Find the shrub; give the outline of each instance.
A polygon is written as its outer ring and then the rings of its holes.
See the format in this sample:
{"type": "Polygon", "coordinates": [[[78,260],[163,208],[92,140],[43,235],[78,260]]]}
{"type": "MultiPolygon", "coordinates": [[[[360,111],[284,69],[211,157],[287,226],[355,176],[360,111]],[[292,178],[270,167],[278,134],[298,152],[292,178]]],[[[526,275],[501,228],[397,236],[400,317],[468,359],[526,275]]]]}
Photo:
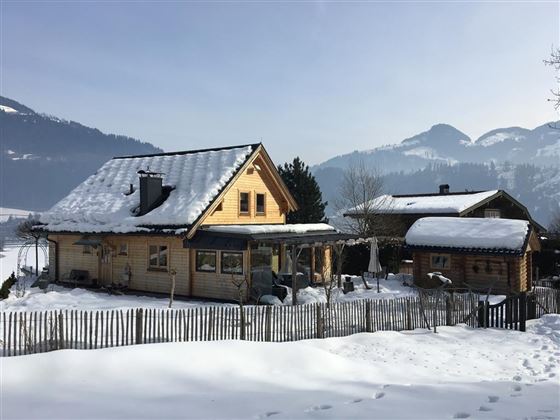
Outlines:
{"type": "Polygon", "coordinates": [[[17,279],[14,272],[13,271],[9,278],[5,280],[0,288],[0,299],[6,299],[9,295],[11,287],[16,283],[17,279]]]}

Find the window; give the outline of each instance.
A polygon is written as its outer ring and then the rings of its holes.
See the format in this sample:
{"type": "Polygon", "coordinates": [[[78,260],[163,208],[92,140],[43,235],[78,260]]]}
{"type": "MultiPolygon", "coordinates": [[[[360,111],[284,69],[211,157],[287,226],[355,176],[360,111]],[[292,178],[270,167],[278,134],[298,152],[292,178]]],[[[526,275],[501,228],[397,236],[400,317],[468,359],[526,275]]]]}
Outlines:
{"type": "Polygon", "coordinates": [[[247,192],[240,192],[239,197],[239,212],[248,214],[249,212],[249,193],[247,192]]]}
{"type": "Polygon", "coordinates": [[[224,274],[243,274],[243,252],[221,252],[221,272],[224,274]]]}
{"type": "Polygon", "coordinates": [[[431,257],[431,268],[445,269],[449,269],[450,267],[450,256],[448,255],[432,254],[431,257]]]}
{"type": "Polygon", "coordinates": [[[89,245],[83,245],[83,254],[92,254],[92,247],[89,245]]]}
{"type": "Polygon", "coordinates": [[[149,269],[159,269],[166,270],[168,265],[168,247],[164,245],[149,245],[149,269]]]}
{"type": "Polygon", "coordinates": [[[265,214],[265,194],[257,193],[256,196],[256,214],[262,215],[265,214]]]}
{"type": "Polygon", "coordinates": [[[487,218],[499,218],[501,217],[500,210],[498,209],[485,209],[484,213],[484,217],[487,218]]]}
{"type": "Polygon", "coordinates": [[[196,271],[203,272],[216,272],[216,251],[196,251],[196,271]]]}
{"type": "Polygon", "coordinates": [[[127,256],[128,254],[128,244],[126,243],[121,243],[119,246],[119,255],[123,256],[127,256]]]}

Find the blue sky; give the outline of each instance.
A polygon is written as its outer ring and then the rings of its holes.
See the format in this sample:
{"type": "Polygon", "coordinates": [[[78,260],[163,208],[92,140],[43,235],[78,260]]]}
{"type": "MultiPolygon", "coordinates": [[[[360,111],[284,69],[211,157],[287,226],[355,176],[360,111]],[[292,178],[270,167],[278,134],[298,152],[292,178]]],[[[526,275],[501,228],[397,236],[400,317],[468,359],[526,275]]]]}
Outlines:
{"type": "Polygon", "coordinates": [[[398,3],[376,2],[110,2],[102,1],[80,2],[2,2],[1,24],[1,93],[32,108],[110,132],[133,136],[160,146],[167,151],[262,141],[278,163],[300,155],[307,163],[315,164],[335,155],[400,141],[441,122],[449,123],[475,138],[494,128],[517,125],[529,128],[559,118],[546,100],[555,84],[553,70],[543,65],[553,45],[559,45],[559,2],[418,2],[398,3]]]}

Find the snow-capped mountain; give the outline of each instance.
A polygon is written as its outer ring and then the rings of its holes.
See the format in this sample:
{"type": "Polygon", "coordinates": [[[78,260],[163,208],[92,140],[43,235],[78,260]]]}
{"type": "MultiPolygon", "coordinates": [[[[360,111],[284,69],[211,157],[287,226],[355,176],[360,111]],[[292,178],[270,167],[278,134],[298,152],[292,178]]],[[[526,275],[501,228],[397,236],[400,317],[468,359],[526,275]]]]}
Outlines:
{"type": "Polygon", "coordinates": [[[84,126],[78,123],[39,113],[11,99],[0,97],[0,125],[1,129],[0,156],[1,179],[0,186],[0,206],[38,210],[47,209],[68,193],[73,188],[94,172],[107,160],[116,155],[156,153],[162,151],[152,145],[129,137],[105,134],[96,129],[84,126]]]}
{"type": "Polygon", "coordinates": [[[548,123],[531,130],[519,127],[512,127],[493,130],[483,135],[475,141],[471,140],[466,134],[447,124],[441,124],[435,125],[425,132],[404,140],[400,144],[380,147],[370,150],[355,152],[335,157],[315,166],[314,170],[329,167],[345,168],[353,162],[359,160],[368,165],[377,167],[380,171],[385,173],[402,171],[409,172],[424,168],[431,163],[455,164],[461,162],[486,163],[498,163],[507,161],[515,164],[560,165],[560,123],[548,123]]]}

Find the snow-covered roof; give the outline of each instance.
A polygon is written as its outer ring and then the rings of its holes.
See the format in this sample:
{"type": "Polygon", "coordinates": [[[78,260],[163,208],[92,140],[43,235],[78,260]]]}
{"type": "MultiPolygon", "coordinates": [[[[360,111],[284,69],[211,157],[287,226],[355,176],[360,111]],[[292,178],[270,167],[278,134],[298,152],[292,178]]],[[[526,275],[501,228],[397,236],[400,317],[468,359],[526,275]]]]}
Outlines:
{"type": "Polygon", "coordinates": [[[96,172],[40,217],[42,223],[46,223],[44,230],[62,232],[109,232],[122,233],[146,231],[152,226],[157,227],[165,226],[184,227],[192,225],[229,182],[253,152],[257,144],[219,149],[116,158],[109,160],[96,172]],[[174,187],[169,196],[162,204],[148,213],[141,216],[134,216],[133,211],[140,203],[139,177],[137,171],[149,169],[150,171],[163,173],[163,185],[174,187]],[[134,184],[134,192],[130,194],[130,184],[134,184]]]}
{"type": "Polygon", "coordinates": [[[380,196],[368,202],[367,205],[360,205],[347,211],[346,214],[361,214],[365,208],[373,212],[384,213],[407,214],[418,214],[427,213],[434,214],[441,213],[445,214],[450,213],[460,213],[476,205],[482,201],[498,193],[498,190],[485,191],[472,193],[461,193],[439,194],[415,195],[400,196],[384,195],[380,196]]]}
{"type": "Polygon", "coordinates": [[[290,224],[280,225],[276,224],[260,225],[214,225],[205,227],[205,230],[218,233],[245,234],[251,235],[266,234],[289,234],[293,233],[295,234],[316,233],[321,232],[330,233],[337,232],[335,228],[325,223],[314,223],[312,224],[290,224]]]}
{"type": "Polygon", "coordinates": [[[530,225],[529,221],[493,218],[469,218],[447,217],[426,217],[416,221],[408,231],[405,238],[406,245],[413,247],[424,247],[474,249],[493,251],[510,251],[519,252],[523,250],[527,242],[527,237],[530,231],[530,225]]]}

